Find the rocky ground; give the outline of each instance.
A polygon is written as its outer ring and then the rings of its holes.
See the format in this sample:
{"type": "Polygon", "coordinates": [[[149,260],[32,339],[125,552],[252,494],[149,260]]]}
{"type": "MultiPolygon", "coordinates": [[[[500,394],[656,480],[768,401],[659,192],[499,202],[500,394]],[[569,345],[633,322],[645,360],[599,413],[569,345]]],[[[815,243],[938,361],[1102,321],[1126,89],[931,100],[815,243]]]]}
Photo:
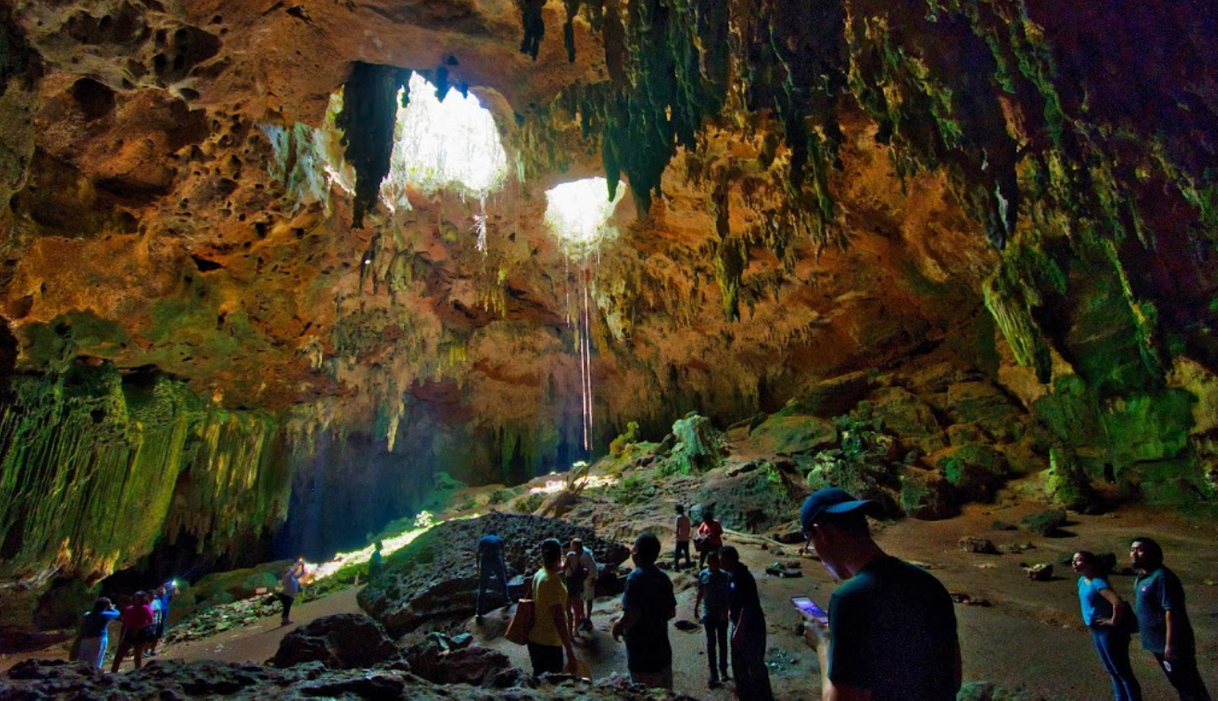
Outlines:
{"type": "MultiPolygon", "coordinates": [[[[262,597],[221,606],[194,618],[143,672],[93,677],[73,668],[9,658],[0,698],[142,698],[183,696],[393,698],[501,698],[509,687],[514,698],[637,698],[624,681],[625,651],[607,632],[621,609],[613,589],[627,545],[643,529],[654,530],[670,548],[675,504],[716,505],[745,564],[757,575],[768,623],[768,662],[778,698],[811,699],[820,685],[815,657],[796,632],[800,621],[788,598],[808,594],[825,606],[836,583],[814,557],[800,554],[796,509],[811,485],[835,470],[856,480],[851,486],[899,510],[934,509],[941,489],[954,516],[932,520],[909,518],[876,523],[877,539],[887,551],[918,563],[940,578],[957,599],[966,686],[962,699],[1100,699],[1109,695],[1107,680],[1079,618],[1074,579],[1065,562],[1079,548],[1112,555],[1123,566],[1131,538],[1148,534],[1164,544],[1169,564],[1183,579],[1200,648],[1199,665],[1211,688],[1218,688],[1218,553],[1215,522],[1176,511],[1124,505],[1093,516],[1049,503],[1050,472],[984,478],[998,468],[977,457],[926,474],[916,491],[870,467],[898,453],[884,433],[848,426],[860,444],[836,436],[822,449],[791,455],[783,449],[817,443],[815,422],[778,415],[757,426],[716,434],[692,416],[676,424],[673,436],[658,444],[618,445],[614,456],[595,464],[587,487],[567,496],[527,495],[556,477],[538,478],[500,508],[558,513],[561,520],[504,513],[443,523],[387,559],[385,575],[370,587],[346,588],[298,605],[293,626],[281,627],[262,597]],[[501,639],[508,612],[499,610],[479,624],[472,619],[473,545],[487,522],[509,539],[508,562],[518,572],[535,568],[533,545],[543,537],[582,535],[606,564],[594,617],[595,631],[581,635],[576,649],[595,685],[569,680],[538,684],[521,671],[528,668],[527,651],[501,639]],[[985,490],[983,504],[959,498],[964,489],[985,490]],[[434,685],[476,681],[441,691],[434,685]]],[[[706,689],[704,637],[693,619],[694,579],[688,571],[670,573],[678,593],[678,615],[671,632],[677,693],[713,701],[733,698],[732,689],[706,689]]],[[[1171,690],[1149,656],[1135,651],[1134,666],[1149,699],[1171,699],[1171,690]]],[[[485,514],[495,492],[489,489],[462,494],[462,510],[440,516],[485,514]]],[[[1128,597],[1133,578],[1119,569],[1112,583],[1128,597]]],[[[38,657],[63,656],[51,649],[38,657]]]]}

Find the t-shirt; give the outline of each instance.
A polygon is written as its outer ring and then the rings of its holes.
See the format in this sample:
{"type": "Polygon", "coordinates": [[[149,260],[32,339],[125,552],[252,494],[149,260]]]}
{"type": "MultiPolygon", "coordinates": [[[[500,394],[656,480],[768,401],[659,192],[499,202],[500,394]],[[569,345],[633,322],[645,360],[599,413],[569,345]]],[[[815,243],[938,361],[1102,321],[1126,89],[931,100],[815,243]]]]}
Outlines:
{"type": "Polygon", "coordinates": [[[84,614],[81,629],[81,638],[100,638],[104,639],[108,638],[107,627],[110,622],[119,618],[120,614],[117,610],[112,609],[96,613],[91,611],[84,614]]]}
{"type": "Polygon", "coordinates": [[[565,610],[568,596],[559,571],[551,572],[543,568],[537,572],[533,579],[532,589],[535,606],[534,622],[527,639],[535,644],[559,647],[563,645],[551,608],[556,605],[565,610]]]}
{"type": "Polygon", "coordinates": [[[160,624],[163,620],[163,613],[162,604],[160,598],[156,596],[153,596],[150,602],[149,606],[153,613],[154,620],[154,624],[160,624]]]}
{"type": "Polygon", "coordinates": [[[700,614],[708,620],[717,621],[727,621],[730,611],[731,577],[726,571],[722,570],[713,571],[708,568],[702,570],[698,576],[698,590],[702,598],[702,610],[700,614]]]}
{"type": "Polygon", "coordinates": [[[957,689],[954,677],[954,651],[958,649],[957,625],[952,601],[945,587],[933,576],[921,569],[889,555],[871,563],[839,587],[831,598],[829,614],[830,638],[829,677],[835,684],[870,690],[872,701],[955,701],[957,689]]]}
{"type": "Polygon", "coordinates": [[[704,522],[699,526],[698,531],[699,537],[705,540],[702,547],[716,549],[722,547],[723,543],[722,537],[723,531],[722,525],[716,520],[712,520],[709,524],[704,522]]]}
{"type": "Polygon", "coordinates": [[[730,577],[729,608],[731,621],[738,626],[743,622],[746,627],[743,632],[747,634],[751,634],[764,632],[765,624],[764,614],[761,608],[758,590],[755,579],[747,567],[738,563],[730,577]]]}
{"type": "Polygon", "coordinates": [[[1162,654],[1166,646],[1166,611],[1172,611],[1173,627],[1177,629],[1176,643],[1184,649],[1193,650],[1195,645],[1194,636],[1185,605],[1185,594],[1179,578],[1165,566],[1161,566],[1153,571],[1137,578],[1134,591],[1135,606],[1143,649],[1155,653],[1162,654]]]}
{"type": "Polygon", "coordinates": [[[1078,589],[1083,621],[1086,625],[1094,627],[1100,619],[1111,619],[1113,615],[1113,606],[1101,593],[1103,589],[1112,589],[1105,577],[1095,577],[1088,581],[1085,577],[1080,577],[1078,581],[1078,589]]]}
{"type": "Polygon", "coordinates": [[[676,517],[676,540],[683,542],[690,540],[691,530],[691,521],[687,515],[682,514],[676,517]]]}
{"type": "Polygon", "coordinates": [[[668,621],[676,606],[673,585],[667,575],[653,565],[634,569],[626,579],[622,605],[624,611],[637,610],[639,615],[636,623],[624,633],[630,672],[647,674],[661,672],[672,665],[672,652],[668,637],[668,621]]]}
{"type": "Polygon", "coordinates": [[[594,587],[599,573],[598,566],[593,553],[590,549],[584,546],[581,556],[581,561],[587,572],[585,587],[585,596],[589,593],[587,588],[590,586],[594,587]]]}
{"type": "Polygon", "coordinates": [[[285,596],[294,598],[299,592],[299,582],[293,570],[289,571],[282,576],[280,583],[282,592],[285,596]]]}
{"type": "Polygon", "coordinates": [[[154,616],[150,606],[144,604],[139,605],[130,605],[124,608],[119,618],[123,626],[130,630],[138,630],[152,625],[154,621],[154,616]]]}

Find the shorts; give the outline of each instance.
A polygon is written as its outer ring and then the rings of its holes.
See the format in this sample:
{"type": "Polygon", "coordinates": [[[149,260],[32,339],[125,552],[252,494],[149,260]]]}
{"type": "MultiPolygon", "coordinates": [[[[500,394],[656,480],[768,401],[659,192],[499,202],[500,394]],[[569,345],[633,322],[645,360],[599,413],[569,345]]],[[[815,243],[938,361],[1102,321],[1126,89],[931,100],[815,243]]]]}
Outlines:
{"type": "Polygon", "coordinates": [[[591,576],[584,582],[582,596],[583,599],[588,602],[592,602],[595,598],[596,578],[591,576]]]}
{"type": "Polygon", "coordinates": [[[568,578],[565,583],[569,599],[570,598],[583,598],[584,583],[586,581],[582,578],[568,578]]]}

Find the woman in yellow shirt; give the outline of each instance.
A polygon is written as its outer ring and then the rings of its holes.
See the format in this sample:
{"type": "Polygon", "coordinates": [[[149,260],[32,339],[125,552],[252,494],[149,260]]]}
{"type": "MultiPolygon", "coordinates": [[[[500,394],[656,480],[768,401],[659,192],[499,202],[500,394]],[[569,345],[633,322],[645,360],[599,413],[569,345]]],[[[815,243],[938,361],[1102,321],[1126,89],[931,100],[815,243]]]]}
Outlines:
{"type": "Polygon", "coordinates": [[[562,673],[564,666],[564,649],[568,668],[573,669],[575,665],[575,655],[565,613],[568,596],[562,578],[562,545],[555,539],[546,539],[541,545],[543,568],[537,572],[532,581],[532,594],[535,604],[534,621],[528,636],[528,649],[535,677],[545,673],[562,673]]]}

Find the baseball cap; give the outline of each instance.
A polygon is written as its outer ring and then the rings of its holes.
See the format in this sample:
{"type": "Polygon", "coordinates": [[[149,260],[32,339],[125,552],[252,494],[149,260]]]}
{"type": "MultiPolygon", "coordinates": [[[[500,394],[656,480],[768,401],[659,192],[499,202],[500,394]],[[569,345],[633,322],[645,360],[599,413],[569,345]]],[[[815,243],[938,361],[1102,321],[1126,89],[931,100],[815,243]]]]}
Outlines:
{"type": "Polygon", "coordinates": [[[866,509],[869,515],[877,516],[881,511],[878,503],[870,500],[860,500],[842,489],[833,487],[819,490],[810,495],[803,504],[801,511],[801,523],[805,533],[824,514],[842,514],[851,512],[857,509],[866,509]]]}

